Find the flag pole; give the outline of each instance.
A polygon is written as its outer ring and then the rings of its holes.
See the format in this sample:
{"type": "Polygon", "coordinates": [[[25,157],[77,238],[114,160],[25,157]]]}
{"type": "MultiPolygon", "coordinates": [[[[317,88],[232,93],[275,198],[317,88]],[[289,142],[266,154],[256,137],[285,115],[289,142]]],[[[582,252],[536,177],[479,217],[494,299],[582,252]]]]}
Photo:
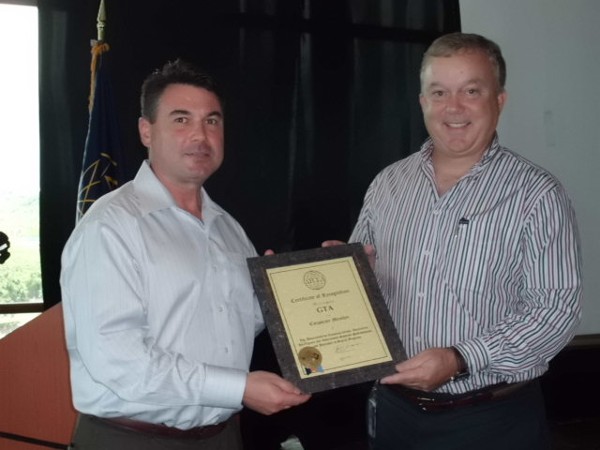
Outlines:
{"type": "Polygon", "coordinates": [[[105,37],[106,12],[104,0],[101,0],[100,3],[97,18],[97,38],[99,42],[103,42],[105,37]]]}
{"type": "Polygon", "coordinates": [[[104,0],[100,0],[100,2],[97,17],[97,40],[92,39],[91,42],[92,53],[91,68],[90,91],[88,106],[88,110],[91,111],[94,102],[95,88],[96,82],[97,66],[100,56],[104,53],[109,50],[109,46],[105,41],[106,13],[105,4],[104,0]]]}

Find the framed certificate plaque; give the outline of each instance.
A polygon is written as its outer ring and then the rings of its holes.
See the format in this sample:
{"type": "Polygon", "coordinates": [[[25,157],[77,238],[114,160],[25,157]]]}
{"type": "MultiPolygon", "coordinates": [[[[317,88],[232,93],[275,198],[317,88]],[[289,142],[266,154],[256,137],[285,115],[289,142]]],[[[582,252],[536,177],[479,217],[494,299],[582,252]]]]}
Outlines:
{"type": "Polygon", "coordinates": [[[247,260],[252,280],[283,376],[305,392],[312,393],[373,380],[395,373],[394,365],[406,359],[405,350],[392,321],[365,253],[361,244],[348,244],[251,258],[247,260]]]}

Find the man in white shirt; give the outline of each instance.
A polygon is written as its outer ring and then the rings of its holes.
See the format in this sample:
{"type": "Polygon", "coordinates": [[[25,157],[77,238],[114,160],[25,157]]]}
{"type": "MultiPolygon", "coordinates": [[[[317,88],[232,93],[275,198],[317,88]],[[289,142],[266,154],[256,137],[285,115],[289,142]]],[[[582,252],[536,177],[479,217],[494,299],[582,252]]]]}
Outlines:
{"type": "Polygon", "coordinates": [[[70,358],[73,402],[80,415],[73,442],[78,449],[126,448],[151,450],[161,448],[231,450],[243,448],[235,414],[244,406],[268,415],[305,402],[310,398],[278,375],[262,371],[248,372],[255,336],[264,326],[245,261],[257,253],[238,222],[209,198],[202,185],[219,168],[223,160],[224,127],[222,105],[212,78],[188,64],[178,60],[149,75],[142,88],[139,130],[142,143],[148,148],[148,160],[143,162],[134,180],[97,200],[78,224],[63,250],[61,280],[67,346],[70,358]]]}

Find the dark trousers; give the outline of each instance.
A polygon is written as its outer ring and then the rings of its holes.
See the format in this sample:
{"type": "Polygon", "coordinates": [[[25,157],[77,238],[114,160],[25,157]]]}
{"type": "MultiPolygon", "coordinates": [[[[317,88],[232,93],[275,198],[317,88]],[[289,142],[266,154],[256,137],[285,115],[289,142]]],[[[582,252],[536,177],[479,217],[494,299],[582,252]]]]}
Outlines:
{"type": "Polygon", "coordinates": [[[217,435],[207,439],[199,439],[163,437],[145,433],[124,429],[92,416],[80,415],[78,421],[74,435],[72,448],[76,450],[164,450],[168,449],[179,450],[243,450],[238,420],[229,420],[227,425],[223,431],[217,435]]]}
{"type": "Polygon", "coordinates": [[[374,394],[375,414],[375,421],[371,423],[374,434],[371,438],[371,450],[509,450],[548,450],[550,446],[549,432],[546,420],[544,401],[539,383],[533,382],[506,397],[474,405],[459,407],[450,410],[426,412],[402,397],[390,388],[382,385],[376,385],[374,394]]]}

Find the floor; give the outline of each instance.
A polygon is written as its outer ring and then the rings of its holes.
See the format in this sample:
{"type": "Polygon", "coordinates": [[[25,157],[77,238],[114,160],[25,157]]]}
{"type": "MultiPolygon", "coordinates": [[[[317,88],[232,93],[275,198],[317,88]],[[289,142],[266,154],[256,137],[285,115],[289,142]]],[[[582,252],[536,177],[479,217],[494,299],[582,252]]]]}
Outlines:
{"type": "MultiPolygon", "coordinates": [[[[596,418],[580,419],[573,419],[566,421],[550,422],[552,433],[552,450],[600,450],[600,417],[596,418]]],[[[363,441],[358,441],[354,442],[347,442],[339,446],[327,450],[368,450],[367,444],[363,441]]],[[[300,441],[294,438],[291,438],[281,445],[281,450],[305,450],[300,441]]]]}
{"type": "Polygon", "coordinates": [[[550,364],[550,370],[541,378],[553,439],[553,450],[600,450],[600,345],[596,344],[600,340],[600,336],[590,336],[590,343],[586,343],[585,339],[575,339],[582,344],[571,346],[561,352],[550,364]]]}
{"type": "Polygon", "coordinates": [[[573,419],[558,421],[551,421],[552,437],[553,446],[551,450],[600,450],[600,417],[588,418],[573,419]]]}

